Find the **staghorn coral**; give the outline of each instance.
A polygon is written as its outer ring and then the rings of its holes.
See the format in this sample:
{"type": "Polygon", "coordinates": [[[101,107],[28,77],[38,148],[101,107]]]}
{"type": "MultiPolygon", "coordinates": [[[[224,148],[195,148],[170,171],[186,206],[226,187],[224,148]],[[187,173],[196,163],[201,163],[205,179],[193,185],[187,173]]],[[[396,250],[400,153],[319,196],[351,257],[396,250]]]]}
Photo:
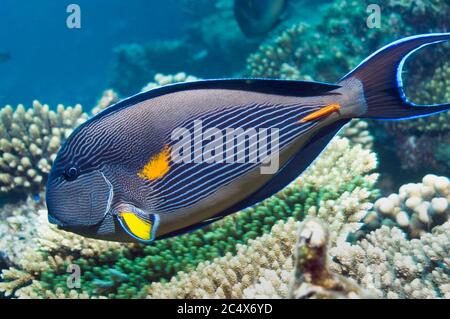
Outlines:
{"type": "Polygon", "coordinates": [[[427,232],[431,231],[435,226],[443,224],[449,219],[450,211],[450,207],[449,203],[450,197],[450,183],[448,178],[430,174],[423,177],[422,182],[417,184],[411,183],[403,185],[399,190],[399,194],[391,194],[390,196],[381,198],[376,201],[374,205],[377,215],[383,218],[388,218],[392,220],[409,235],[410,238],[417,238],[427,232]]]}
{"type": "MultiPolygon", "coordinates": [[[[281,221],[273,226],[271,233],[250,241],[245,245],[239,245],[235,256],[228,254],[211,262],[200,263],[194,271],[189,273],[181,272],[167,283],[154,283],[145,289],[148,298],[244,298],[244,291],[266,270],[281,271],[282,267],[286,262],[291,254],[296,235],[295,227],[296,223],[292,218],[285,222],[281,221]]],[[[283,297],[287,297],[287,283],[280,288],[279,294],[283,297]]]]}
{"type": "Polygon", "coordinates": [[[284,31],[276,38],[268,43],[262,44],[256,53],[250,55],[247,61],[247,73],[253,77],[258,77],[277,78],[295,80],[304,79],[308,80],[312,78],[303,76],[299,69],[300,60],[299,43],[302,42],[303,35],[310,28],[304,24],[300,24],[291,27],[284,31]]]}
{"type": "Polygon", "coordinates": [[[73,129],[87,119],[87,114],[83,113],[82,107],[78,104],[74,107],[65,107],[59,104],[56,111],[50,110],[49,105],[43,105],[34,100],[32,108],[26,109],[22,104],[13,109],[10,105],[0,109],[0,193],[15,193],[37,192],[42,190],[53,161],[62,141],[69,136],[73,129]]]}
{"type": "MultiPolygon", "coordinates": [[[[245,244],[251,240],[269,232],[273,225],[278,221],[293,217],[298,220],[302,219],[307,211],[317,211],[322,216],[327,216],[325,210],[334,200],[336,209],[328,211],[330,216],[336,214],[337,222],[332,225],[333,229],[332,233],[339,231],[346,232],[357,228],[359,224],[351,222],[351,227],[342,227],[346,222],[360,214],[377,194],[373,187],[378,174],[369,174],[376,164],[375,154],[358,146],[351,147],[348,140],[336,137],[330,145],[310,168],[303,174],[301,179],[293,183],[285,190],[260,204],[228,217],[219,222],[190,234],[156,242],[150,246],[132,245],[121,245],[120,249],[113,245],[83,238],[54,229],[45,221],[45,210],[40,212],[30,225],[36,226],[37,248],[33,246],[33,256],[27,260],[43,261],[48,267],[36,269],[15,260],[12,267],[33,275],[32,291],[43,298],[58,289],[68,295],[72,292],[66,286],[67,274],[67,265],[72,263],[81,266],[82,293],[86,293],[90,296],[104,296],[112,298],[118,298],[144,296],[142,290],[146,283],[167,280],[178,272],[192,270],[200,263],[224,256],[235,254],[240,244],[245,244]],[[117,272],[127,275],[124,281],[122,276],[117,276],[117,272]]],[[[17,291],[16,296],[30,295],[30,288],[25,287],[17,291]]],[[[37,209],[27,208],[32,211],[37,209]]]]}

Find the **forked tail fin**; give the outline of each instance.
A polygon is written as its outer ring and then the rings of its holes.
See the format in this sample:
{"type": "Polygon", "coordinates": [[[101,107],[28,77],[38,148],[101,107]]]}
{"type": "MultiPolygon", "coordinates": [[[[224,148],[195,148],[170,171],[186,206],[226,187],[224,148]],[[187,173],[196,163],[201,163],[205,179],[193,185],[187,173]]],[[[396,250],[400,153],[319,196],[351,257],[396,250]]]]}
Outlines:
{"type": "Polygon", "coordinates": [[[401,74],[404,62],[413,53],[423,47],[432,44],[450,40],[450,33],[438,33],[419,35],[405,38],[392,43],[382,48],[374,53],[362,62],[352,71],[343,77],[341,81],[349,79],[353,77],[362,82],[364,93],[367,105],[367,112],[360,117],[390,120],[399,120],[426,116],[445,111],[450,109],[450,103],[446,104],[430,105],[418,105],[408,101],[404,92],[401,74]]]}

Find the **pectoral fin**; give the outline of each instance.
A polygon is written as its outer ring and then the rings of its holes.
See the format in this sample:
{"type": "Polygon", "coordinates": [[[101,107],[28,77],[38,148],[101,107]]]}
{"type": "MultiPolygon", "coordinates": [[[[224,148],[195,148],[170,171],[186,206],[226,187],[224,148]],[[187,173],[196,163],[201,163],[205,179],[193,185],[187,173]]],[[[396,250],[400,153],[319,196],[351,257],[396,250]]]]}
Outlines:
{"type": "Polygon", "coordinates": [[[146,214],[135,208],[134,208],[129,211],[119,211],[117,214],[119,222],[123,229],[132,237],[140,242],[145,243],[149,243],[153,241],[159,224],[159,216],[155,214],[146,214]]]}

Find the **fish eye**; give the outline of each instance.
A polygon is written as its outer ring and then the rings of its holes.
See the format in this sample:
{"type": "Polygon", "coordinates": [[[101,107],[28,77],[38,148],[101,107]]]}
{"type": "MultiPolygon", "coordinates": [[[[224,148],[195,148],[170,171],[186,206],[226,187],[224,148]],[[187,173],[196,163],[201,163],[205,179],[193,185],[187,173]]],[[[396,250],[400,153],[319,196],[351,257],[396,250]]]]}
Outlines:
{"type": "Polygon", "coordinates": [[[65,179],[68,181],[72,181],[76,179],[78,177],[79,173],[77,168],[73,166],[71,166],[66,168],[63,174],[65,179]]]}

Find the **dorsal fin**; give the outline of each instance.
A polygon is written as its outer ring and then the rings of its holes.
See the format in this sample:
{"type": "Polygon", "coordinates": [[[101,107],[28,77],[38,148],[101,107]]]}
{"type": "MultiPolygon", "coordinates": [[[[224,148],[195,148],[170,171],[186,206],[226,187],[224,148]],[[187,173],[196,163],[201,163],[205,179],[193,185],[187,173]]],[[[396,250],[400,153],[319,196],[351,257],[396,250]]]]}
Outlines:
{"type": "Polygon", "coordinates": [[[236,90],[264,93],[279,95],[304,97],[321,95],[337,89],[341,87],[340,85],[322,82],[306,81],[281,80],[271,79],[249,78],[245,79],[232,79],[202,80],[172,84],[152,89],[148,91],[137,94],[119,102],[109,107],[97,115],[93,119],[106,115],[110,113],[136,104],[146,100],[166,94],[189,90],[202,90],[213,89],[236,90]]]}

